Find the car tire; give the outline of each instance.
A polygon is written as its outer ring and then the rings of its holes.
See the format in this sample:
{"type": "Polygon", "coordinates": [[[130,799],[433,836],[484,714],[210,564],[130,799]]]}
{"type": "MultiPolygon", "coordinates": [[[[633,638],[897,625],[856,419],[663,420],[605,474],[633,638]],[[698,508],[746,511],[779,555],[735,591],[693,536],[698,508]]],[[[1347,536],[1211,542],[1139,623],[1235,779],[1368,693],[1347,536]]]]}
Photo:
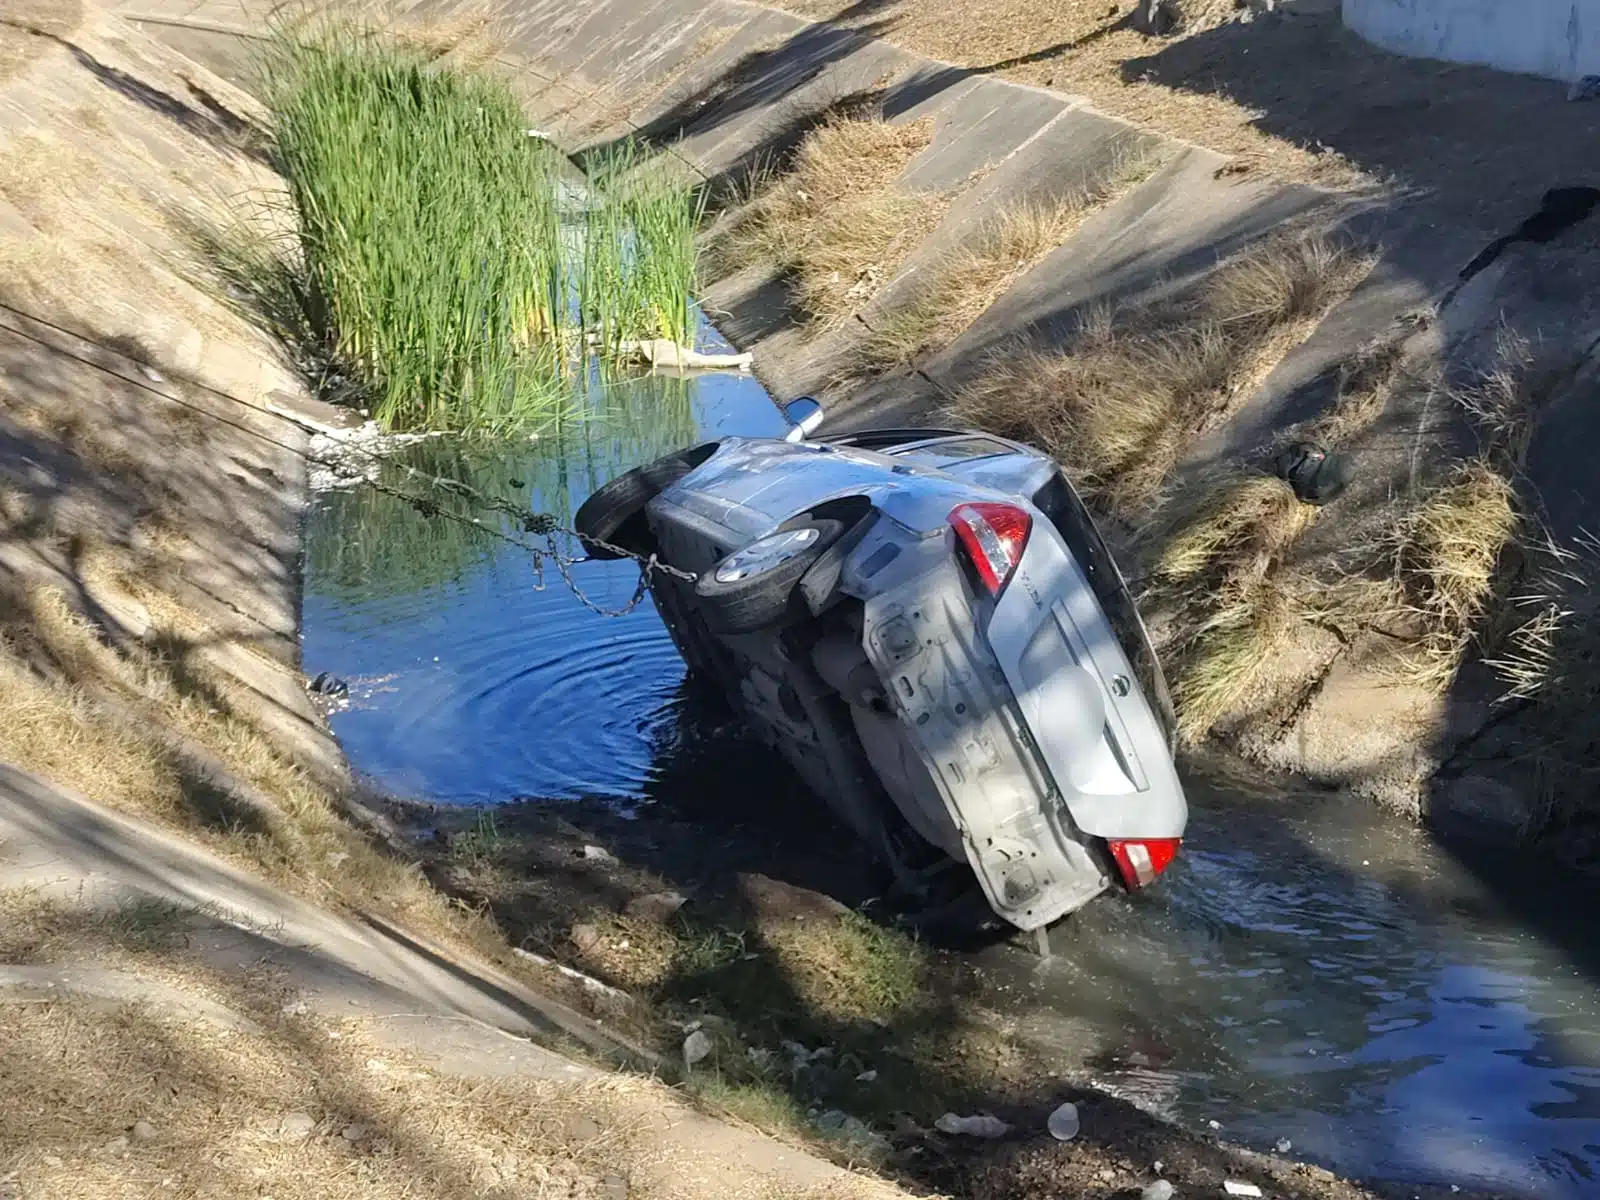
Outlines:
{"type": "Polygon", "coordinates": [[[625,555],[597,543],[607,543],[631,554],[649,553],[648,535],[643,518],[646,506],[658,494],[682,478],[707,456],[687,449],[623,473],[600,487],[583,502],[574,517],[574,528],[591,559],[616,560],[625,555]]]}
{"type": "Polygon", "coordinates": [[[801,578],[844,530],[843,522],[824,518],[805,518],[789,522],[781,529],[723,558],[700,576],[694,587],[698,606],[709,627],[716,633],[746,633],[767,626],[790,614],[796,601],[796,590],[801,578]],[[766,543],[775,543],[764,557],[761,550],[766,543]]]}

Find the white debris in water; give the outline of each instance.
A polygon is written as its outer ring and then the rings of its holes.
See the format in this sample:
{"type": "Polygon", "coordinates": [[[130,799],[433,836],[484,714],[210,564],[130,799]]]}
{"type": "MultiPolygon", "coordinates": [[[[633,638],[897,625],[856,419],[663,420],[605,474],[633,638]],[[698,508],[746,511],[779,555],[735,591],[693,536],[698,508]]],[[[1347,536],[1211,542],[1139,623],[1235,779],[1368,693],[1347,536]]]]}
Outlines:
{"type": "Polygon", "coordinates": [[[1231,1196],[1258,1198],[1263,1196],[1262,1190],[1254,1184],[1227,1179],[1224,1183],[1224,1191],[1231,1196]]]}
{"type": "Polygon", "coordinates": [[[1219,1130],[1222,1128],[1221,1123],[1213,1119],[1213,1120],[1208,1121],[1209,1128],[1213,1130],[1219,1130]]]}
{"type": "Polygon", "coordinates": [[[1068,1102],[1061,1105],[1051,1113],[1047,1121],[1047,1128],[1052,1137],[1059,1141],[1069,1141],[1076,1137],[1080,1130],[1080,1118],[1075,1104],[1068,1102]]]}
{"type": "Polygon", "coordinates": [[[308,444],[309,484],[313,491],[337,490],[376,481],[383,459],[404,447],[441,434],[436,433],[394,434],[384,432],[376,422],[370,420],[352,429],[330,429],[313,434],[308,444]]]}
{"type": "Polygon", "coordinates": [[[1275,1149],[1278,1154],[1287,1154],[1291,1152],[1292,1148],[1292,1141],[1286,1137],[1278,1140],[1275,1144],[1275,1149]]]}
{"type": "Polygon", "coordinates": [[[873,1131],[861,1120],[840,1110],[829,1110],[813,1116],[814,1122],[820,1131],[831,1139],[871,1152],[882,1153],[890,1149],[887,1140],[873,1131]]]}
{"type": "Polygon", "coordinates": [[[979,1138],[992,1139],[1003,1137],[1011,1131],[1012,1127],[1004,1121],[991,1115],[983,1114],[968,1116],[960,1116],[954,1113],[945,1113],[935,1123],[935,1128],[940,1132],[950,1135],[961,1135],[979,1138]]]}

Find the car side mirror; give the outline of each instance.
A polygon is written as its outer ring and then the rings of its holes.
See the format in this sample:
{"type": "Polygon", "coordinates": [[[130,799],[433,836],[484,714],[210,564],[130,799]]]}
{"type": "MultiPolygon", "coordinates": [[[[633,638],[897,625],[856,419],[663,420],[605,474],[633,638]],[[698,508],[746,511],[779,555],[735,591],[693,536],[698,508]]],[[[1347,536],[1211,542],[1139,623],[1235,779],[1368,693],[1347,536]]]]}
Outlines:
{"type": "Polygon", "coordinates": [[[782,406],[782,413],[792,427],[785,436],[785,441],[796,442],[801,441],[820,426],[824,417],[824,411],[820,403],[814,397],[804,396],[795,399],[782,406]]]}

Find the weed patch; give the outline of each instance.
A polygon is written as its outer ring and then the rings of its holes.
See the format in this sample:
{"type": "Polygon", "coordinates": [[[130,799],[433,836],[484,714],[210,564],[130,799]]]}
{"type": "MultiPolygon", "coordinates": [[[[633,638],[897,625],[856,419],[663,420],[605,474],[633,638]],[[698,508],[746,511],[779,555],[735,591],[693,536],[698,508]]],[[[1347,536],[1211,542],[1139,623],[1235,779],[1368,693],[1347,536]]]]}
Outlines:
{"type": "Polygon", "coordinates": [[[1064,353],[1047,353],[1017,345],[1002,351],[952,405],[956,419],[1040,445],[1062,462],[1081,489],[1102,508],[1132,522],[1149,512],[1184,447],[1222,421],[1294,344],[1369,271],[1375,259],[1365,251],[1321,237],[1275,240],[1224,262],[1198,286],[1185,294],[1118,311],[1102,306],[1086,312],[1064,353]]]}
{"type": "Polygon", "coordinates": [[[1008,209],[984,224],[970,243],[950,252],[928,268],[910,301],[871,317],[871,331],[860,347],[860,362],[871,370],[911,363],[923,353],[949,345],[1025,272],[1075,233],[1090,214],[1136,186],[1154,172],[1160,161],[1154,154],[1138,154],[1116,158],[1105,172],[1078,190],[1049,201],[1029,201],[1008,209]]]}
{"type": "Polygon", "coordinates": [[[935,196],[898,191],[893,181],[933,139],[930,119],[894,126],[879,117],[835,114],[809,133],[796,151],[790,171],[765,183],[707,249],[711,259],[722,272],[761,261],[793,274],[797,301],[808,316],[826,326],[842,321],[872,296],[936,222],[943,203],[935,196]]]}
{"type": "Polygon", "coordinates": [[[663,338],[688,345],[694,334],[696,191],[627,142],[597,160],[586,192],[554,148],[527,135],[527,120],[508,82],[475,67],[455,32],[445,39],[449,51],[410,34],[323,22],[281,26],[261,56],[260,73],[271,118],[274,153],[287,187],[286,199],[240,215],[239,229],[194,238],[233,300],[288,347],[298,366],[332,399],[360,398],[386,428],[494,431],[548,421],[572,401],[572,365],[593,350],[616,355],[624,341],[663,338]],[[581,236],[565,227],[573,210],[582,211],[581,236]]]}

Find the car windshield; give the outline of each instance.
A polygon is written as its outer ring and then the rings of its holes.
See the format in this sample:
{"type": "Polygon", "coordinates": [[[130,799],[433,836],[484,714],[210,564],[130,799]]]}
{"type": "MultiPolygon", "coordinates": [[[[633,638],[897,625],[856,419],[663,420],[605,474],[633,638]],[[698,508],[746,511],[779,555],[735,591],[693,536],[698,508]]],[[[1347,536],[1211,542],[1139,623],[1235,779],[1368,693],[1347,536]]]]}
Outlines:
{"type": "Polygon", "coordinates": [[[1057,470],[1049,482],[1032,497],[1033,503],[1049,518],[1082,568],[1164,732],[1170,747],[1176,745],[1176,719],[1157,656],[1123,578],[1088,511],[1064,476],[1057,470]]]}

